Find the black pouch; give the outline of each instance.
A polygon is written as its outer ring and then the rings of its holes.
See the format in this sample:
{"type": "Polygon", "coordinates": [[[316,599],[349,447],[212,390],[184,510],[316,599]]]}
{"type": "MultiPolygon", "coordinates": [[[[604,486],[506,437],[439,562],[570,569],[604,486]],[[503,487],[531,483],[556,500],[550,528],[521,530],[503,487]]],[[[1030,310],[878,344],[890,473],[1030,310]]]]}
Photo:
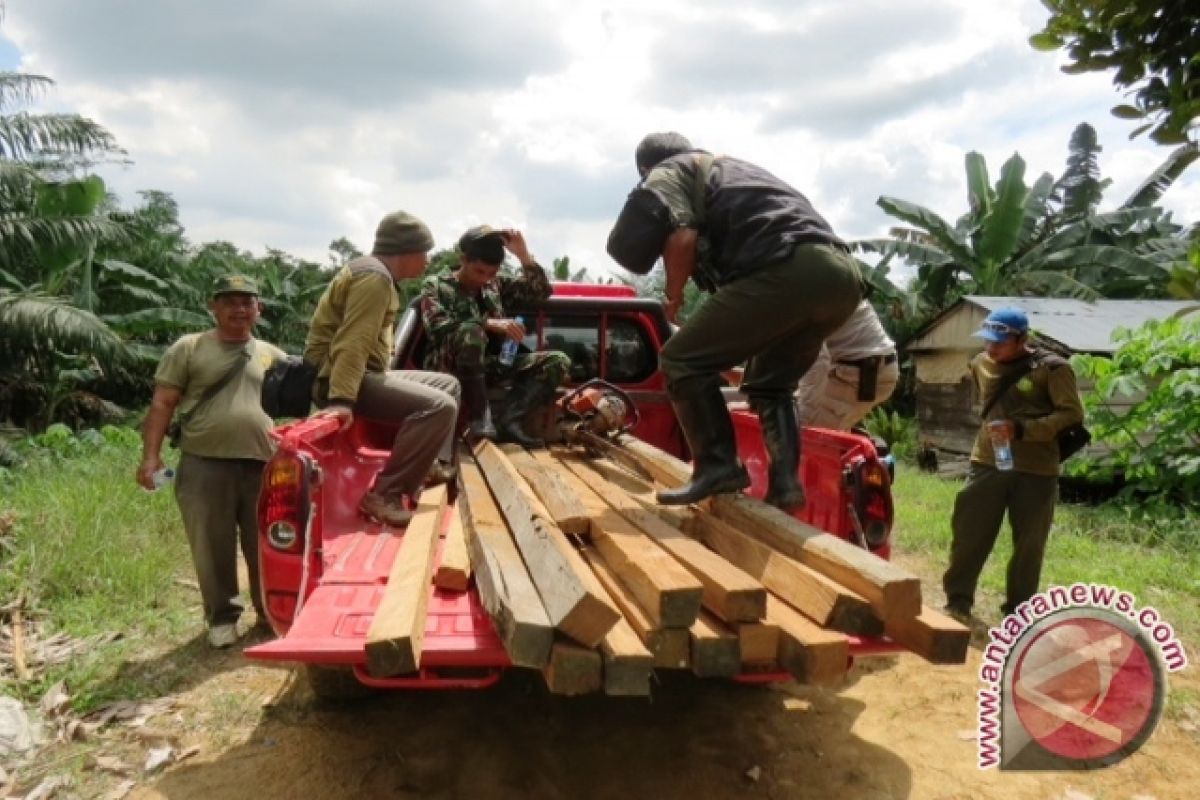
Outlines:
{"type": "Polygon", "coordinates": [[[660,256],[672,229],[670,210],[654,191],[638,187],[629,196],[608,238],[607,251],[616,262],[630,271],[640,275],[648,274],[660,256]]]}
{"type": "Polygon", "coordinates": [[[174,449],[178,449],[180,443],[182,432],[182,422],[178,419],[174,419],[169,425],[166,431],[166,439],[170,447],[174,449]]]}
{"type": "Polygon", "coordinates": [[[858,369],[859,373],[857,398],[859,402],[874,402],[877,390],[877,382],[880,364],[882,359],[878,357],[864,358],[858,362],[858,369]]]}
{"type": "Polygon", "coordinates": [[[296,356],[288,356],[274,361],[264,376],[261,395],[261,402],[265,413],[272,417],[287,417],[298,418],[307,416],[310,412],[313,396],[313,386],[317,376],[317,368],[296,356]]]}
{"type": "Polygon", "coordinates": [[[1059,432],[1056,437],[1059,453],[1059,459],[1060,463],[1067,459],[1084,448],[1092,439],[1090,432],[1081,424],[1075,424],[1059,432]]]}

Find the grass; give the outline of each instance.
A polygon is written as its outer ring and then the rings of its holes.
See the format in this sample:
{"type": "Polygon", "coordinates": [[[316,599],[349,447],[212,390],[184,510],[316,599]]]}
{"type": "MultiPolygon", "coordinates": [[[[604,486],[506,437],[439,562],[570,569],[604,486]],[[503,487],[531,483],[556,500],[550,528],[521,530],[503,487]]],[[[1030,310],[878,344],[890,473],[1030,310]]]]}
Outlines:
{"type": "MultiPolygon", "coordinates": [[[[1069,585],[1076,582],[1107,584],[1132,593],[1140,606],[1154,606],[1174,628],[1186,647],[1200,635],[1200,550],[1197,546],[1197,519],[1160,522],[1143,521],[1117,505],[1088,506],[1059,503],[1047,548],[1041,585],[1069,585]]],[[[903,557],[914,556],[924,565],[926,582],[940,589],[940,575],[948,557],[950,538],[950,518],[960,481],[941,479],[909,468],[899,470],[894,490],[897,512],[895,550],[903,557]]],[[[1006,523],[981,578],[981,597],[977,599],[977,611],[988,621],[998,621],[1006,565],[1011,552],[1010,531],[1006,523]]],[[[931,605],[941,603],[940,591],[929,599],[931,605]]]]}

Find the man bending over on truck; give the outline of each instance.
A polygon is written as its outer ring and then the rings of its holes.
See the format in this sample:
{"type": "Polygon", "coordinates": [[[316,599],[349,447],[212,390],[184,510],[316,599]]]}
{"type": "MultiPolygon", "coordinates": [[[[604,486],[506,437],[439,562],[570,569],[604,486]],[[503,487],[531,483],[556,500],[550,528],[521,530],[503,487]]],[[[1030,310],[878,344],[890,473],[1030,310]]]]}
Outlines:
{"type": "Polygon", "coordinates": [[[306,342],[304,358],[319,369],[313,397],[320,410],[315,415],[336,417],[348,428],[356,412],[370,418],[399,424],[390,456],[358,507],[365,516],[396,527],[406,526],[412,515],[410,505],[424,484],[446,481],[454,478],[454,427],[458,410],[459,384],[452,376],[432,372],[388,370],[393,346],[393,328],[401,304],[394,282],[419,277],[425,270],[434,241],[426,225],[411,214],[400,211],[385,216],[378,226],[371,256],[360,256],[344,265],[327,287],[315,311],[306,342]]]}
{"type": "Polygon", "coordinates": [[[503,439],[528,447],[540,447],[543,442],[530,436],[522,427],[525,416],[551,399],[570,371],[570,360],[563,352],[551,351],[518,353],[509,365],[488,350],[489,340],[522,342],[526,332],[521,323],[505,314],[505,304],[532,305],[549,299],[552,288],[543,269],[531,255],[522,233],[513,229],[500,230],[484,225],[469,229],[458,241],[459,268],[451,273],[427,277],[422,286],[421,313],[429,341],[424,364],[427,369],[453,373],[459,378],[470,426],[468,433],[473,439],[503,439]],[[488,377],[496,380],[513,379],[496,426],[491,419],[485,383],[488,377]],[[521,263],[521,275],[515,278],[499,273],[507,248],[521,263]]]}
{"type": "Polygon", "coordinates": [[[284,352],[251,335],[262,309],[255,283],[242,275],[221,276],[214,285],[209,307],[216,324],[212,330],[184,335],[167,349],[156,370],[154,395],[142,429],[143,456],[136,475],[137,482],[149,491],[157,488],[156,475],[162,476],[161,446],[176,408],[184,409],[177,437],[171,440],[181,451],[174,491],[189,544],[202,600],[209,645],[217,649],[233,645],[239,638],[237,624],[243,610],[238,587],[237,554],[239,544],[248,569],[250,595],[260,623],[266,622],[259,583],[257,501],[264,464],[274,453],[274,445],[268,434],[274,423],[262,410],[260,395],[265,370],[284,352]]]}

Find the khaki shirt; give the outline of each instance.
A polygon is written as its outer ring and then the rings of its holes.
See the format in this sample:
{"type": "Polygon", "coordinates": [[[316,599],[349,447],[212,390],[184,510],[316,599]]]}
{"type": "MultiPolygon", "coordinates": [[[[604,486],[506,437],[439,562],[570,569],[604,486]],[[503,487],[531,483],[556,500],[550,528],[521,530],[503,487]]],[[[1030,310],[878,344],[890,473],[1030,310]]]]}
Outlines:
{"type": "Polygon", "coordinates": [[[392,354],[394,325],[400,308],[400,301],[391,274],[379,260],[371,256],[362,256],[344,265],[327,287],[317,306],[306,341],[304,359],[318,368],[318,384],[328,384],[327,402],[355,403],[364,373],[387,371],[392,354]]]}
{"type": "Polygon", "coordinates": [[[273,345],[254,339],[241,343],[222,342],[214,329],[200,333],[185,335],[168,348],[158,366],[155,376],[155,384],[176,388],[183,393],[178,409],[181,415],[195,407],[208,388],[218,383],[246,352],[251,356],[241,371],[224,386],[192,416],[182,430],[180,448],[184,453],[213,458],[241,458],[265,461],[270,459],[276,447],[268,435],[274,423],[261,407],[261,392],[264,373],[276,359],[284,357],[285,353],[273,345]]]}
{"type": "MultiPolygon", "coordinates": [[[[1056,477],[1060,472],[1056,437],[1059,432],[1075,424],[1083,422],[1084,414],[1073,371],[1068,363],[1046,363],[1040,359],[1036,366],[1008,389],[992,406],[978,433],[971,455],[972,461],[995,466],[993,447],[987,429],[987,420],[1014,420],[1018,429],[1015,439],[1011,444],[1015,471],[1056,477]]],[[[998,389],[1002,377],[1022,368],[1027,363],[1025,359],[1004,363],[995,362],[983,352],[971,361],[970,367],[981,409],[998,389]]]]}

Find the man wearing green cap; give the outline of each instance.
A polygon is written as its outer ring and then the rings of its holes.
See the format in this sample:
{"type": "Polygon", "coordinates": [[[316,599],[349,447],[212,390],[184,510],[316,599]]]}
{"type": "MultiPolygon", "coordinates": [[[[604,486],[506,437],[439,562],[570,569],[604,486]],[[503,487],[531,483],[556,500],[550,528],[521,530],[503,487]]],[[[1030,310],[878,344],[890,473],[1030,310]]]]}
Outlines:
{"type": "Polygon", "coordinates": [[[306,341],[304,359],[319,369],[314,391],[319,415],[336,417],[348,428],[355,414],[398,424],[391,455],[358,506],[365,516],[396,527],[406,526],[412,515],[409,506],[427,481],[446,481],[454,477],[454,427],[458,411],[459,385],[455,377],[435,372],[388,370],[393,346],[393,329],[401,304],[394,282],[422,276],[434,243],[428,227],[413,215],[400,211],[384,216],[377,228],[372,254],[349,261],[332,280],[318,303],[306,341]]]}
{"type": "Polygon", "coordinates": [[[553,290],[544,271],[530,253],[522,233],[516,230],[498,230],[486,225],[471,228],[460,238],[457,248],[460,261],[459,268],[452,273],[427,277],[422,286],[421,315],[430,341],[425,358],[425,368],[455,374],[461,383],[472,438],[503,438],[526,447],[538,447],[544,443],[526,434],[522,421],[528,413],[550,400],[569,373],[570,361],[564,352],[550,351],[519,353],[511,364],[501,364],[495,354],[487,355],[489,341],[511,340],[520,343],[526,334],[522,323],[505,315],[505,304],[531,305],[547,300],[553,290]],[[491,421],[485,376],[498,380],[513,379],[496,427],[491,421]],[[513,277],[499,273],[507,249],[521,264],[521,276],[513,277]]]}
{"type": "Polygon", "coordinates": [[[181,452],[175,483],[175,495],[189,543],[202,598],[210,645],[224,648],[237,642],[237,623],[243,610],[237,579],[237,552],[239,544],[248,569],[251,597],[260,622],[265,620],[258,575],[257,499],[264,465],[275,449],[268,434],[274,423],[262,410],[260,397],[264,373],[283,351],[252,336],[262,309],[255,281],[237,274],[217,279],[209,306],[216,324],[212,330],[183,336],[167,349],[156,371],[154,395],[143,426],[143,456],[135,478],[144,489],[156,489],[155,475],[163,469],[161,446],[176,408],[183,410],[179,444],[181,452]]]}

